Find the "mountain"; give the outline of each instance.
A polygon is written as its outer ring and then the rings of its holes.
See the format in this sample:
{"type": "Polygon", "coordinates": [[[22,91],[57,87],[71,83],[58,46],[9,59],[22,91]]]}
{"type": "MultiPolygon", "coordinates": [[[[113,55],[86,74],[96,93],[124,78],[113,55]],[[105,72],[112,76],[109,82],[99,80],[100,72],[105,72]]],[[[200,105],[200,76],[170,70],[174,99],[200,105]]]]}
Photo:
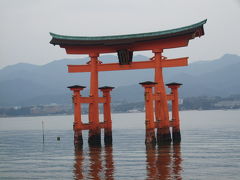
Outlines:
{"type": "Polygon", "coordinates": [[[222,57],[216,60],[210,61],[202,61],[190,64],[188,67],[184,67],[182,73],[178,72],[173,73],[167,72],[171,74],[168,80],[171,81],[175,81],[183,83],[183,87],[179,90],[182,97],[201,96],[220,96],[225,97],[234,94],[240,94],[240,84],[238,80],[240,76],[240,56],[227,54],[222,57]]]}
{"type": "MultiPolygon", "coordinates": [[[[0,106],[20,106],[44,104],[56,103],[61,104],[67,104],[71,103],[71,92],[65,87],[77,84],[87,86],[89,89],[89,73],[67,73],[67,64],[85,64],[88,62],[88,58],[83,58],[81,59],[66,59],[56,60],[50,63],[41,66],[31,64],[21,63],[14,65],[8,66],[0,70],[0,106]]],[[[166,83],[171,82],[179,82],[184,84],[180,89],[180,96],[184,97],[199,96],[205,95],[208,96],[227,96],[233,94],[239,94],[240,90],[240,83],[237,81],[240,76],[240,56],[227,54],[218,59],[209,61],[201,61],[189,64],[187,67],[169,68],[164,69],[164,78],[166,83]]],[[[99,72],[99,85],[103,86],[107,85],[116,87],[112,92],[113,101],[123,101],[130,102],[143,101],[143,88],[137,83],[148,80],[153,81],[154,74],[153,70],[133,70],[129,71],[99,72]]],[[[117,62],[117,57],[112,55],[99,57],[104,63],[117,62]]],[[[138,55],[134,57],[134,61],[140,61],[148,59],[147,57],[138,55]]],[[[86,97],[88,94],[88,89],[84,89],[83,93],[86,97]]]]}

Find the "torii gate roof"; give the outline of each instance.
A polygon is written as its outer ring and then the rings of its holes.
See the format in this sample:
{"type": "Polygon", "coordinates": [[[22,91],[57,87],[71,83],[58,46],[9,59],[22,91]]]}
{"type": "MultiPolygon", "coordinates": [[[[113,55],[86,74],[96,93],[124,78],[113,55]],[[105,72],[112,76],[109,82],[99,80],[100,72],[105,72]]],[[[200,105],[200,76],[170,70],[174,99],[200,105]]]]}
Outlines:
{"type": "Polygon", "coordinates": [[[50,43],[54,45],[59,45],[64,48],[69,47],[76,47],[76,46],[85,48],[100,47],[102,48],[111,46],[112,47],[116,47],[111,51],[118,50],[120,46],[121,47],[124,46],[131,47],[137,44],[138,43],[145,43],[157,41],[166,39],[179,37],[188,36],[188,40],[197,37],[204,35],[204,31],[203,26],[206,22],[208,20],[204,20],[195,24],[179,28],[169,30],[152,32],[146,33],[132,34],[124,35],[102,36],[72,36],[60,35],[53,33],[49,33],[52,37],[50,43]]]}

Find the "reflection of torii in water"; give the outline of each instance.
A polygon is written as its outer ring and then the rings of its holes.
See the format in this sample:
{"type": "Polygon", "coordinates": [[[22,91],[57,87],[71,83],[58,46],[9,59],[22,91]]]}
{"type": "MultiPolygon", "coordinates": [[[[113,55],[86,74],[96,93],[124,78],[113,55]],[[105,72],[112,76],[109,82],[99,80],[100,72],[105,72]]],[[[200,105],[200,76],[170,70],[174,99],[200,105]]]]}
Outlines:
{"type": "Polygon", "coordinates": [[[104,148],[100,147],[91,147],[90,145],[88,153],[89,152],[90,153],[84,155],[84,152],[82,148],[75,148],[75,159],[74,168],[73,170],[75,179],[79,180],[82,179],[114,179],[114,168],[113,151],[112,146],[105,146],[104,148]]]}
{"type": "MultiPolygon", "coordinates": [[[[145,92],[150,93],[150,96],[144,100],[146,100],[146,124],[151,124],[147,126],[146,143],[155,143],[155,133],[154,129],[157,128],[157,143],[167,143],[171,142],[170,126],[172,124],[169,119],[169,114],[167,101],[169,100],[176,104],[172,106],[176,108],[177,100],[176,93],[174,93],[179,84],[175,83],[171,84],[172,93],[167,96],[163,76],[163,68],[168,67],[186,66],[188,63],[188,58],[167,59],[162,55],[163,49],[177,48],[187,46],[190,40],[204,35],[204,31],[203,26],[206,22],[206,20],[203,21],[189,26],[170,30],[147,33],[124,35],[91,37],[73,36],[64,36],[51,33],[52,39],[50,43],[54,45],[58,45],[66,50],[67,54],[88,54],[90,58],[89,64],[83,65],[68,65],[68,70],[70,73],[85,72],[90,72],[90,93],[89,97],[81,97],[80,92],[85,87],[81,86],[72,86],[68,87],[74,92],[74,120],[75,144],[82,145],[82,130],[89,129],[89,137],[88,141],[90,145],[97,145],[101,144],[101,128],[104,128],[105,132],[105,144],[111,144],[112,142],[111,128],[112,128],[111,122],[110,101],[110,91],[114,88],[105,86],[100,89],[103,93],[103,97],[99,97],[98,90],[98,72],[103,71],[112,71],[140,69],[146,69],[150,68],[155,70],[155,79],[153,84],[150,83],[154,89],[154,93],[151,95],[149,88],[149,83],[141,83],[145,88],[145,92]],[[154,57],[149,60],[138,62],[132,62],[133,51],[145,51],[147,50],[153,51],[154,57]],[[118,54],[119,62],[106,64],[98,60],[99,54],[108,53],[117,53],[118,54]],[[81,123],[81,103],[89,103],[89,123],[85,124],[81,123]],[[104,103],[104,122],[99,122],[99,103],[104,103]],[[149,97],[155,102],[153,104],[149,101],[149,97]],[[153,112],[155,115],[155,122],[154,119],[153,112]]],[[[178,128],[173,128],[173,131],[178,130],[173,133],[173,141],[180,141],[180,129],[178,128]]],[[[177,125],[175,121],[178,116],[178,107],[172,118],[173,124],[177,125]]]]}
{"type": "Polygon", "coordinates": [[[163,180],[168,179],[178,179],[178,180],[182,179],[181,174],[182,170],[182,166],[181,149],[180,144],[174,144],[172,145],[168,145],[160,146],[156,149],[155,147],[149,146],[146,149],[146,163],[147,177],[151,179],[159,179],[163,180]]]}
{"type": "MultiPolygon", "coordinates": [[[[78,180],[83,179],[114,179],[115,175],[115,169],[114,164],[119,164],[113,160],[113,151],[112,146],[106,146],[104,147],[89,147],[89,153],[87,153],[81,148],[75,148],[75,160],[73,172],[74,174],[74,178],[78,180]]],[[[182,171],[182,164],[181,149],[180,144],[175,144],[171,145],[164,145],[157,148],[153,146],[146,146],[146,179],[159,179],[163,180],[168,179],[178,179],[178,180],[182,179],[181,173],[182,171]]]]}

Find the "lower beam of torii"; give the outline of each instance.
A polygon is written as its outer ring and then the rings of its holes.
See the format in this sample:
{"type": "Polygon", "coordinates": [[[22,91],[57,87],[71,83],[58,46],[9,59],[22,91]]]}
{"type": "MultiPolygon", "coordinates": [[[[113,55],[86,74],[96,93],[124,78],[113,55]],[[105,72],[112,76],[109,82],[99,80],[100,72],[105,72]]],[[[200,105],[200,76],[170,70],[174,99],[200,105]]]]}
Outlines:
{"type": "MultiPolygon", "coordinates": [[[[91,72],[90,79],[90,95],[93,99],[97,99],[99,97],[98,92],[98,72],[101,71],[131,70],[138,69],[155,69],[155,82],[157,83],[155,87],[155,94],[158,94],[160,98],[155,101],[155,116],[157,121],[159,125],[157,132],[157,137],[158,143],[166,143],[171,142],[171,136],[169,128],[170,126],[169,119],[169,115],[166,92],[163,77],[163,71],[162,73],[164,67],[169,67],[188,66],[188,57],[173,59],[167,59],[163,58],[162,53],[162,49],[153,50],[154,57],[147,61],[133,62],[128,65],[121,65],[118,63],[110,63],[104,64],[98,60],[99,54],[97,53],[89,53],[90,58],[90,62],[86,65],[68,65],[68,72],[72,73],[85,72],[91,72]]],[[[93,101],[89,106],[89,121],[92,125],[93,128],[89,130],[89,141],[88,139],[89,144],[100,144],[101,140],[101,130],[99,126],[99,110],[98,101],[93,101]]]]}

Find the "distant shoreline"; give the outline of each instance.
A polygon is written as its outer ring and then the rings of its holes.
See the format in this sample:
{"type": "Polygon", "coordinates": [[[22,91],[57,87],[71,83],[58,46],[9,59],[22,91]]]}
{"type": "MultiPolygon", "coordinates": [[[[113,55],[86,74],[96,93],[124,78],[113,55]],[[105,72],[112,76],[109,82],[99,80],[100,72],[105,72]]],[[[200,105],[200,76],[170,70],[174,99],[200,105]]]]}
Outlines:
{"type": "MultiPolygon", "coordinates": [[[[31,117],[40,117],[47,116],[45,117],[56,116],[73,116],[73,114],[53,114],[45,115],[47,114],[43,115],[45,114],[41,115],[30,115],[14,116],[0,116],[0,119],[7,118],[19,118],[23,117],[21,118],[28,117],[26,118],[31,117]]],[[[191,109],[187,110],[189,109],[180,110],[180,112],[193,111],[236,111],[240,110],[240,108],[236,109],[191,109]]],[[[140,113],[144,113],[144,111],[140,111],[138,112],[114,112],[111,114],[129,114],[140,113]]],[[[86,115],[86,116],[89,114],[83,114],[81,115],[86,115]]],[[[101,115],[103,114],[101,113],[100,113],[101,115]]]]}

